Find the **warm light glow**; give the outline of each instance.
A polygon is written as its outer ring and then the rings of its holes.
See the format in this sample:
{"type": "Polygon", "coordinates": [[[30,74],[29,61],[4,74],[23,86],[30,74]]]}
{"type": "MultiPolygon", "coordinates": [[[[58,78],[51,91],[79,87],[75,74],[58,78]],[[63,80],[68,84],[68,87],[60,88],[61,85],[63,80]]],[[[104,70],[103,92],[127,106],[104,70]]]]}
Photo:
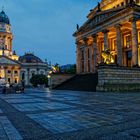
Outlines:
{"type": "Polygon", "coordinates": [[[102,52],[102,57],[105,64],[110,64],[115,62],[113,58],[113,55],[111,54],[109,49],[106,50],[102,52]]]}
{"type": "Polygon", "coordinates": [[[50,75],[47,76],[50,80],[51,76],[50,75]]]}
{"type": "Polygon", "coordinates": [[[20,57],[16,55],[12,55],[11,58],[11,59],[16,60],[20,59],[18,58],[20,57]]]}
{"type": "Polygon", "coordinates": [[[5,72],[3,68],[1,68],[0,71],[0,78],[5,78],[5,72]]]}

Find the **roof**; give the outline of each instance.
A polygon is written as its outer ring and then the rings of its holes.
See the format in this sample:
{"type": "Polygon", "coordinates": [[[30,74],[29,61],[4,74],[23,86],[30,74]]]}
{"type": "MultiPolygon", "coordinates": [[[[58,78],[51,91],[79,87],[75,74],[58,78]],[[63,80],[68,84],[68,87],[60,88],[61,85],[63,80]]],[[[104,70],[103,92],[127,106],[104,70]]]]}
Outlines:
{"type": "Polygon", "coordinates": [[[10,24],[10,21],[8,17],[3,10],[0,12],[0,22],[8,24],[10,24]]]}
{"type": "Polygon", "coordinates": [[[22,63],[44,63],[41,59],[33,54],[29,53],[26,53],[26,54],[20,57],[19,56],[19,61],[22,63]]]}

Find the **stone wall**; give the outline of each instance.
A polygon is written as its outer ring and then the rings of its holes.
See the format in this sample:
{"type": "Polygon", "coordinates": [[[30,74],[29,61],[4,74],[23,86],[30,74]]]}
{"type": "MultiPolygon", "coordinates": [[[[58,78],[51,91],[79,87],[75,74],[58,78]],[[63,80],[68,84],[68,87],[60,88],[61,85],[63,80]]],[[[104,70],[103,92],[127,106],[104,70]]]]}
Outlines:
{"type": "Polygon", "coordinates": [[[74,74],[53,74],[52,77],[52,87],[56,87],[56,86],[61,84],[62,83],[66,81],[76,75],[74,74]]]}
{"type": "Polygon", "coordinates": [[[98,80],[97,91],[140,91],[140,68],[131,68],[123,67],[119,67],[112,65],[105,65],[103,66],[99,66],[98,73],[98,80]]]}

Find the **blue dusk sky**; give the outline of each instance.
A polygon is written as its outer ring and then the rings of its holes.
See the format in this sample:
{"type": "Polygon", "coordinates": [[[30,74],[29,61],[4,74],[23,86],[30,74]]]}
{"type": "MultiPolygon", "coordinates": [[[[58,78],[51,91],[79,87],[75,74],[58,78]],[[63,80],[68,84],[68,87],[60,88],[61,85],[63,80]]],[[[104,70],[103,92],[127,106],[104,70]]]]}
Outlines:
{"type": "Polygon", "coordinates": [[[12,27],[12,31],[14,35],[13,44],[13,50],[17,50],[16,51],[18,55],[22,55],[26,52],[34,52],[34,54],[38,56],[43,60],[47,59],[47,60],[52,62],[52,64],[59,63],[60,65],[67,64],[72,64],[76,63],[76,56],[75,52],[76,50],[75,43],[75,39],[72,35],[75,30],[76,32],[76,24],[82,25],[86,21],[86,17],[90,9],[97,5],[98,0],[0,0],[0,7],[4,6],[5,13],[9,16],[11,23],[12,27]]]}

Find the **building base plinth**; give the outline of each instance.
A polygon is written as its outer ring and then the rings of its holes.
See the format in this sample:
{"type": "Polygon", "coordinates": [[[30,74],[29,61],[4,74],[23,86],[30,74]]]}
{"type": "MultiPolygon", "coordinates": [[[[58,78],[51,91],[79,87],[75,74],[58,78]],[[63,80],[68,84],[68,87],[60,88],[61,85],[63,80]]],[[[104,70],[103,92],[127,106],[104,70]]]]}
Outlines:
{"type": "Polygon", "coordinates": [[[140,91],[140,68],[135,68],[121,67],[110,65],[106,65],[102,66],[99,66],[98,73],[98,84],[96,88],[97,91],[108,91],[112,92],[117,91],[117,92],[121,91],[140,91]]]}

